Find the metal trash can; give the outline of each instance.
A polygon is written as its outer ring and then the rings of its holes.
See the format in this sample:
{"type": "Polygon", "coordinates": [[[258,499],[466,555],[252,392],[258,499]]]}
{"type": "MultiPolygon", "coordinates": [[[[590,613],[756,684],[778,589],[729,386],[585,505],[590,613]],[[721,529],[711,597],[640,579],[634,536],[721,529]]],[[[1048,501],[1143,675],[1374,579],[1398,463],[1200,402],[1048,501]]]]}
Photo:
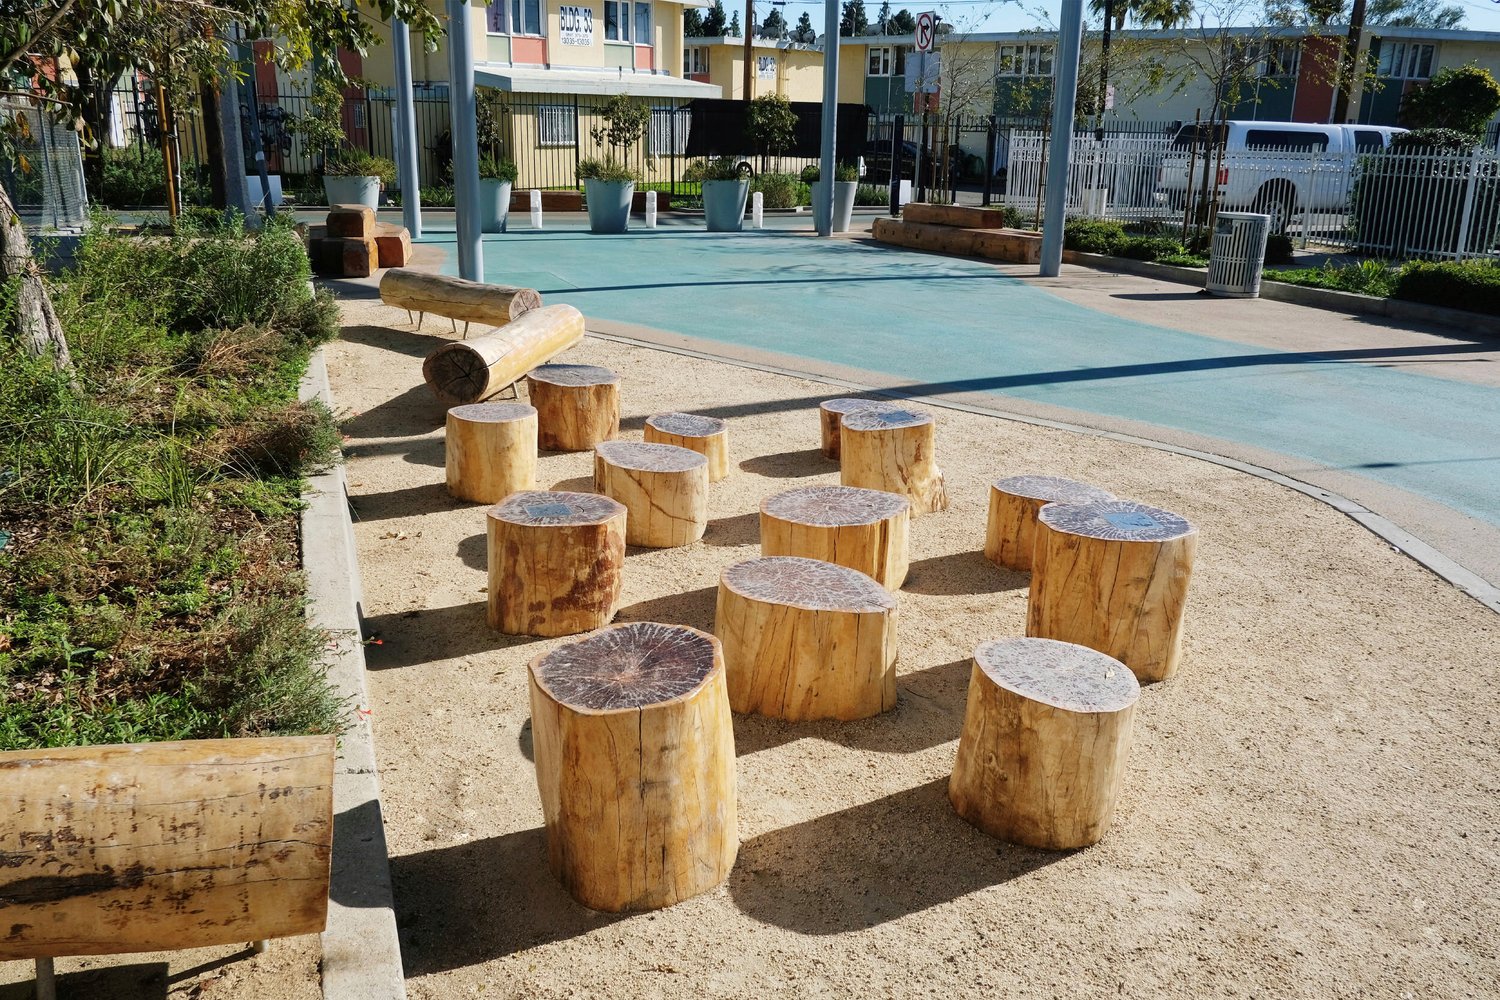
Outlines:
{"type": "Polygon", "coordinates": [[[1259,295],[1271,217],[1263,214],[1220,211],[1216,217],[1205,291],[1218,296],[1253,298],[1259,295]]]}

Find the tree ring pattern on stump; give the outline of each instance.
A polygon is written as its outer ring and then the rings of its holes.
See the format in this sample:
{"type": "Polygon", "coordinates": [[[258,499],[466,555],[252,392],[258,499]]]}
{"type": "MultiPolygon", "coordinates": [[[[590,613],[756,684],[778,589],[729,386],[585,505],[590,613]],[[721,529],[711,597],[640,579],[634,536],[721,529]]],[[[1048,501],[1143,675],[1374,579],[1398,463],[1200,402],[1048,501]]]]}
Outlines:
{"type": "Polygon", "coordinates": [[[874,431],[914,427],[934,423],[932,416],[924,411],[897,407],[890,409],[864,409],[852,412],[844,416],[841,426],[856,431],[874,431]]]}
{"type": "Polygon", "coordinates": [[[812,526],[829,527],[872,524],[898,515],[910,509],[910,502],[906,497],[883,491],[848,486],[827,485],[796,488],[773,495],[762,502],[761,512],[780,520],[812,526]]]}
{"type": "Polygon", "coordinates": [[[610,465],[631,470],[651,472],[686,472],[707,465],[707,458],[699,452],[673,445],[650,443],[613,441],[602,442],[595,446],[596,454],[610,465]]]}
{"type": "Polygon", "coordinates": [[[501,521],[524,526],[559,526],[592,525],[604,523],[626,512],[626,508],[615,500],[599,494],[556,491],[521,491],[510,495],[501,503],[491,508],[489,514],[501,521]]]}
{"type": "Polygon", "coordinates": [[[1064,503],[1050,503],[1042,507],[1038,515],[1039,520],[1055,531],[1108,541],[1161,542],[1177,539],[1193,533],[1197,530],[1184,518],[1173,513],[1133,501],[1110,500],[1084,504],[1064,503]]]}
{"type": "Polygon", "coordinates": [[[610,369],[599,366],[583,364],[554,363],[539,366],[528,373],[527,378],[557,386],[579,387],[619,383],[620,377],[610,369]]]}
{"type": "Polygon", "coordinates": [[[837,398],[824,401],[819,405],[821,409],[832,413],[847,414],[870,409],[891,409],[898,410],[903,408],[901,404],[885,400],[875,400],[859,398],[837,398]]]}
{"type": "Polygon", "coordinates": [[[735,593],[752,600],[816,611],[836,611],[856,613],[884,612],[896,609],[896,599],[872,578],[854,569],[814,559],[792,556],[772,556],[748,560],[730,566],[722,574],[722,583],[735,593]]]}
{"type": "Polygon", "coordinates": [[[1060,477],[1045,475],[1021,475],[999,479],[992,484],[994,488],[1009,495],[1050,502],[1087,503],[1116,500],[1115,496],[1107,491],[1091,485],[1060,477]]]}
{"type": "Polygon", "coordinates": [[[1081,645],[1044,638],[1014,638],[981,642],[973,653],[974,661],[988,678],[1002,688],[1033,701],[1076,713],[1118,712],[1135,703],[1139,697],[1139,683],[1131,670],[1115,658],[1081,645]]]}
{"type": "Polygon", "coordinates": [[[716,666],[717,639],[690,627],[648,622],[635,622],[606,627],[580,640],[562,646],[539,659],[532,668],[537,682],[558,702],[571,707],[595,711],[623,711],[664,703],[686,696],[702,686],[716,666]]]}
{"type": "Polygon", "coordinates": [[[469,423],[503,423],[537,415],[535,408],[527,404],[510,402],[498,403],[472,403],[452,407],[447,412],[455,418],[469,423]]]}
{"type": "Polygon", "coordinates": [[[728,427],[724,420],[708,416],[678,412],[653,415],[647,418],[646,424],[660,432],[686,438],[709,437],[723,432],[728,427]]]}

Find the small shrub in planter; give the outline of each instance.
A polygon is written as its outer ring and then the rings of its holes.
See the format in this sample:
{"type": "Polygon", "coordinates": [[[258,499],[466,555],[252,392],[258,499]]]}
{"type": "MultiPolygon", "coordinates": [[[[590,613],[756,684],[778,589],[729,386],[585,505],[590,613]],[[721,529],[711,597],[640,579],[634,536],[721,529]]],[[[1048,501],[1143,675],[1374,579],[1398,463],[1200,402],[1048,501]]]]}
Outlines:
{"type": "Polygon", "coordinates": [[[749,190],[749,180],[741,175],[735,161],[727,157],[719,157],[705,164],[702,173],[702,199],[704,205],[706,228],[714,232],[736,232],[742,229],[745,206],[749,190]]]}
{"type": "Polygon", "coordinates": [[[810,164],[803,167],[800,172],[798,178],[803,184],[810,184],[816,182],[820,176],[820,167],[814,164],[810,164]]]}
{"type": "Polygon", "coordinates": [[[506,231],[512,188],[519,174],[516,165],[508,160],[485,156],[479,162],[481,231],[487,233],[501,233],[506,231]]]}
{"type": "Polygon", "coordinates": [[[374,156],[361,150],[344,148],[328,158],[324,167],[324,186],[329,204],[348,203],[365,204],[372,208],[378,207],[380,194],[382,189],[395,181],[395,164],[387,158],[374,156]]]}
{"type": "Polygon", "coordinates": [[[585,199],[592,232],[602,234],[622,233],[627,231],[634,190],[635,176],[630,169],[612,158],[600,160],[591,158],[581,161],[576,175],[585,184],[585,199]]]}

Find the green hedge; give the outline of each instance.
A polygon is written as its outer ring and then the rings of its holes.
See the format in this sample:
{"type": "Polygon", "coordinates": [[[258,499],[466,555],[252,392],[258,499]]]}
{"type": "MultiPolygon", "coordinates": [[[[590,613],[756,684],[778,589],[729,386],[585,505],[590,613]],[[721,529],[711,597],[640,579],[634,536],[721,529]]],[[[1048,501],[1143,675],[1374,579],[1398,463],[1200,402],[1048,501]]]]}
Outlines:
{"type": "Polygon", "coordinates": [[[1409,261],[1401,269],[1395,283],[1394,297],[1416,302],[1463,309],[1491,315],[1500,315],[1500,267],[1485,261],[1409,261]]]}
{"type": "Polygon", "coordinates": [[[1151,262],[1160,262],[1180,266],[1203,266],[1204,261],[1190,252],[1182,243],[1171,237],[1131,234],[1116,220],[1069,220],[1064,229],[1064,247],[1073,251],[1106,255],[1151,262]]]}

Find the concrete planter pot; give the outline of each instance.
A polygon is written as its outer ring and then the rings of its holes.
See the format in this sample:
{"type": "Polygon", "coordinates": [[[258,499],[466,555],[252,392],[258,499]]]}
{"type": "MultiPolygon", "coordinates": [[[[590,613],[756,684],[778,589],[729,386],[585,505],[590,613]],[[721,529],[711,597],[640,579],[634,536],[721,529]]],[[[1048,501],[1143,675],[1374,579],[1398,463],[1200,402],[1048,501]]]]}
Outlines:
{"type": "Polygon", "coordinates": [[[481,227],[482,233],[505,233],[507,229],[511,201],[512,185],[509,181],[486,178],[481,178],[479,203],[481,227]]]}
{"type": "Polygon", "coordinates": [[[617,234],[627,232],[634,191],[634,181],[604,181],[587,178],[584,182],[587,208],[591,230],[594,234],[617,234]]]}
{"type": "Polygon", "coordinates": [[[715,180],[702,182],[702,190],[706,227],[709,232],[737,232],[742,230],[745,208],[749,193],[749,180],[715,180]]]}
{"type": "Polygon", "coordinates": [[[833,214],[831,231],[835,233],[849,232],[858,183],[852,182],[835,181],[833,193],[833,214]]]}
{"type": "Polygon", "coordinates": [[[362,204],[374,209],[378,208],[381,188],[381,182],[378,176],[325,176],[322,180],[329,206],[340,204],[362,204]]]}

